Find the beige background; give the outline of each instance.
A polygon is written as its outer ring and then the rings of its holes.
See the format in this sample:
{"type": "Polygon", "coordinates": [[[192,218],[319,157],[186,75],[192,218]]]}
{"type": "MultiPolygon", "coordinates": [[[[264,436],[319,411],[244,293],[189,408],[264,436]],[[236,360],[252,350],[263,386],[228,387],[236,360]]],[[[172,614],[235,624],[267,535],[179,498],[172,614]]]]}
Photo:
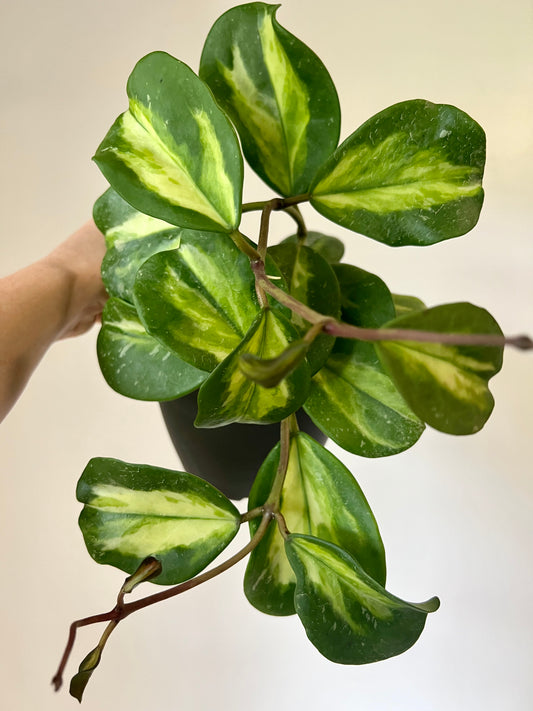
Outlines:
{"type": "MultiPolygon", "coordinates": [[[[380,524],[388,554],[389,590],[406,599],[421,600],[438,593],[443,607],[429,619],[419,644],[403,656],[369,667],[338,667],[323,659],[307,641],[297,619],[268,619],[249,606],[241,591],[243,566],[183,597],[135,615],[121,625],[86,693],[86,711],[144,710],[295,709],[446,711],[453,709],[530,711],[533,694],[532,660],[533,530],[533,483],[530,452],[533,419],[532,356],[509,351],[503,373],[494,380],[497,409],[484,430],[473,438],[453,438],[429,430],[413,450],[392,459],[369,461],[342,454],[364,488],[380,524]]],[[[455,104],[474,116],[488,132],[485,206],[479,225],[469,236],[426,249],[393,250],[333,226],[326,229],[347,239],[351,261],[382,276],[394,291],[415,293],[431,304],[467,299],[490,309],[507,333],[533,330],[532,231],[533,10],[530,0],[308,1],[285,0],[277,18],[321,55],[342,97],[343,138],[374,113],[397,101],[416,97],[455,104]]],[[[71,619],[110,608],[124,575],[110,568],[97,566],[87,555],[76,523],[75,483],[90,456],[102,455],[178,468],[156,405],[131,402],[110,391],[98,372],[93,333],[52,347],[22,398],[0,429],[0,532],[2,544],[0,603],[2,707],[11,711],[60,711],[76,705],[65,690],[55,697],[49,685],[71,619]]],[[[229,6],[227,2],[163,0],[2,0],[0,22],[1,84],[0,273],[5,274],[43,255],[84,221],[106,184],[89,158],[115,118],[125,107],[125,81],[135,62],[150,50],[164,49],[197,68],[203,40],[214,19],[229,6]]],[[[81,633],[68,673],[96,642],[96,628],[81,633]]],[[[270,195],[252,175],[246,198],[257,199],[270,195]]],[[[282,215],[274,223],[280,237],[289,227],[282,215]]],[[[309,211],[310,224],[319,228],[324,222],[309,211]]]]}

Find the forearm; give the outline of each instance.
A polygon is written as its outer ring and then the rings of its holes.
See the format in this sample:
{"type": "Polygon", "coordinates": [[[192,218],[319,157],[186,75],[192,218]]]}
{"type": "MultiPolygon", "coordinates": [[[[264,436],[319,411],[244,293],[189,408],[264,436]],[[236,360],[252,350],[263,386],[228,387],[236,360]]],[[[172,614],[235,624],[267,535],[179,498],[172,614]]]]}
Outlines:
{"type": "Polygon", "coordinates": [[[59,338],[84,332],[94,322],[105,301],[105,292],[99,276],[99,265],[104,252],[103,238],[91,221],[49,255],[14,274],[0,280],[0,421],[4,418],[23,390],[32,373],[51,344],[59,338]]]}

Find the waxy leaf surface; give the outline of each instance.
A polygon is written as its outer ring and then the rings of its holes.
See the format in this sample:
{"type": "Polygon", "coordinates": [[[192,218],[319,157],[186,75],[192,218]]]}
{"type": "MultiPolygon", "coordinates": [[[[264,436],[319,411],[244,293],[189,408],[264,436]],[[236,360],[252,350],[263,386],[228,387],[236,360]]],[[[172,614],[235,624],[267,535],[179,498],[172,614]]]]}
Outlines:
{"type": "MultiPolygon", "coordinates": [[[[389,372],[398,388],[415,413],[428,424],[438,430],[455,435],[472,434],[481,429],[492,412],[494,401],[487,382],[501,369],[504,348],[481,346],[453,346],[436,343],[422,343],[411,341],[382,341],[376,346],[379,356],[389,372]]],[[[491,315],[485,310],[468,303],[456,303],[443,305],[405,315],[385,325],[386,328],[412,329],[442,333],[502,335],[499,326],[491,315]]]]}
{"type": "Polygon", "coordinates": [[[162,572],[152,582],[165,585],[174,584],[192,577],[204,568],[225,548],[235,535],[240,525],[240,514],[230,501],[216,489],[205,481],[190,474],[144,465],[130,464],[113,459],[95,458],[90,461],[78,482],[77,499],[85,504],[79,522],[89,554],[98,562],[112,565],[131,574],[135,572],[146,556],[155,556],[162,563],[162,572]]]}
{"type": "Polygon", "coordinates": [[[307,192],[317,170],[337,146],[340,127],[340,112],[337,94],[331,78],[319,58],[306,46],[278,23],[275,16],[278,6],[261,3],[251,3],[233,8],[219,18],[208,35],[201,58],[200,76],[210,87],[220,105],[233,121],[240,136],[244,153],[250,165],[273,189],[286,196],[307,192]]]}
{"type": "Polygon", "coordinates": [[[196,389],[207,376],[206,372],[197,369],[185,362],[147,333],[138,316],[135,307],[117,298],[112,297],[107,302],[102,317],[102,327],[98,336],[97,347],[98,359],[102,373],[108,384],[119,393],[128,397],[141,400],[164,401],[180,397],[196,389]]]}
{"type": "MultiPolygon", "coordinates": [[[[355,557],[368,574],[381,584],[385,584],[385,554],[376,521],[362,491],[351,473],[336,457],[306,434],[299,432],[291,436],[288,466],[279,508],[291,533],[311,534],[338,545],[355,557]]],[[[263,539],[250,555],[244,582],[245,593],[251,604],[267,614],[287,615],[295,613],[294,602],[296,578],[286,556],[284,541],[276,525],[271,525],[263,539]]],[[[266,502],[274,481],[280,457],[280,448],[278,444],[269,454],[258,473],[250,494],[249,509],[262,505],[266,502]]],[[[252,520],[249,525],[253,536],[258,526],[258,520],[252,520]]]]}
{"type": "MultiPolygon", "coordinates": [[[[391,455],[405,450],[417,441],[424,429],[423,423],[413,412],[381,364],[373,343],[341,338],[337,338],[333,351],[326,363],[312,380],[309,396],[305,404],[305,410],[323,432],[346,450],[367,457],[378,457],[391,455]]],[[[341,287],[341,308],[343,321],[365,328],[377,328],[396,314],[389,290],[381,279],[375,275],[350,265],[340,264],[333,267],[341,287]]]]}
{"type": "Polygon", "coordinates": [[[178,249],[154,255],[139,269],[134,291],[136,306],[147,331],[186,361],[197,368],[210,371],[226,358],[240,343],[259,311],[253,275],[247,257],[236,247],[227,235],[199,233],[183,235],[178,249]]]}
{"type": "MultiPolygon", "coordinates": [[[[298,300],[318,312],[336,318],[340,316],[340,289],[332,267],[325,261],[321,255],[309,247],[301,244],[284,243],[269,248],[269,252],[285,279],[289,293],[298,300]]],[[[309,349],[307,356],[312,375],[318,371],[327,360],[335,341],[334,337],[323,334],[315,338],[309,349]]],[[[310,328],[310,324],[292,311],[291,316],[292,322],[302,335],[310,328]]]]}
{"type": "Polygon", "coordinates": [[[97,150],[94,159],[113,188],[129,203],[142,212],[185,228],[230,232],[239,225],[243,172],[242,159],[236,135],[228,119],[215,102],[208,88],[185,64],[163,52],[154,52],[139,60],[128,80],[129,109],[118,118],[97,150]]]}
{"type": "Polygon", "coordinates": [[[320,170],[311,189],[311,204],[325,217],[347,228],[392,246],[413,245],[428,245],[466,233],[476,225],[483,200],[482,178],[485,159],[485,135],[480,126],[466,114],[453,106],[433,104],[423,100],[411,100],[391,106],[370,119],[346,140],[320,170]]]}
{"type": "Polygon", "coordinates": [[[405,315],[412,312],[425,310],[427,308],[424,302],[417,297],[405,295],[392,294],[396,315],[398,317],[405,315]]]}
{"type": "MultiPolygon", "coordinates": [[[[309,231],[303,241],[304,245],[309,247],[322,256],[328,263],[333,264],[340,262],[344,254],[345,249],[343,243],[340,239],[314,231],[309,231]]],[[[282,240],[281,244],[299,244],[302,240],[296,235],[292,235],[282,240]]]]}
{"type": "Polygon", "coordinates": [[[275,387],[265,388],[246,377],[239,366],[240,355],[248,353],[263,359],[277,358],[293,341],[298,340],[298,333],[287,319],[281,314],[267,308],[257,316],[245,337],[239,345],[211,374],[199,390],[198,399],[198,414],[195,424],[199,427],[215,427],[237,422],[253,424],[265,424],[278,422],[302,406],[308,392],[310,377],[308,363],[304,360],[275,387]]]}
{"type": "Polygon", "coordinates": [[[435,598],[419,604],[405,602],[389,593],[378,583],[368,576],[356,560],[338,546],[311,536],[292,534],[285,542],[287,556],[296,576],[295,608],[310,640],[320,653],[332,661],[344,664],[364,664],[386,659],[402,653],[415,643],[423,630],[428,613],[437,610],[440,602],[435,598]]]}

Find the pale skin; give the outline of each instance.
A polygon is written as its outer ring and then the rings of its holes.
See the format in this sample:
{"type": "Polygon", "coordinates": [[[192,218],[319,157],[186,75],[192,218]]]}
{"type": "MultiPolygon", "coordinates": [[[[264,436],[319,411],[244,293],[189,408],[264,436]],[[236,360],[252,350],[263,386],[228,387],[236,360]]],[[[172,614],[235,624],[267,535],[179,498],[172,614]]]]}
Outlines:
{"type": "Polygon", "coordinates": [[[24,389],[31,375],[50,346],[57,340],[85,333],[100,318],[107,296],[100,274],[101,263],[105,252],[104,238],[91,219],[50,253],[41,259],[15,273],[0,279],[0,421],[6,416],[24,389]]]}

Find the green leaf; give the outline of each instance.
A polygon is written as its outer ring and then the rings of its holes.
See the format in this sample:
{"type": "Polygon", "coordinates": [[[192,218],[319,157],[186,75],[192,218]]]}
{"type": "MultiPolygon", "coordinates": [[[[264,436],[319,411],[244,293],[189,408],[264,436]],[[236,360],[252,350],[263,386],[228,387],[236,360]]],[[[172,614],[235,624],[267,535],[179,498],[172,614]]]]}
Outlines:
{"type": "Polygon", "coordinates": [[[77,699],[81,703],[85,689],[94,671],[98,666],[101,660],[102,651],[102,647],[99,645],[88,654],[82,661],[79,666],[78,672],[71,679],[69,690],[70,695],[77,699]]]}
{"type": "MultiPolygon", "coordinates": [[[[503,348],[480,346],[453,346],[434,343],[419,343],[412,341],[382,341],[377,346],[377,352],[400,391],[415,413],[428,424],[438,430],[455,435],[471,434],[480,430],[492,412],[494,401],[488,387],[488,381],[502,368],[503,348]]],[[[456,303],[443,305],[408,314],[386,324],[387,328],[413,329],[441,333],[476,334],[490,334],[501,335],[501,330],[492,316],[485,310],[468,303],[456,303]]]]}
{"type": "MultiPolygon", "coordinates": [[[[377,525],[368,503],[354,477],[336,457],[306,434],[298,431],[291,438],[287,473],[282,491],[280,509],[291,532],[315,535],[338,545],[354,556],[369,575],[381,584],[385,584],[385,554],[377,525]]],[[[285,553],[284,541],[276,526],[271,526],[262,540],[250,555],[244,582],[246,596],[252,605],[267,614],[280,615],[294,614],[294,596],[296,579],[285,553]]],[[[280,448],[279,443],[269,454],[258,473],[250,494],[249,509],[263,505],[267,499],[273,484],[279,462],[280,448]]],[[[257,529],[258,520],[251,520],[250,525],[252,536],[257,529]]]]}
{"type": "MultiPolygon", "coordinates": [[[[310,393],[304,407],[317,426],[340,446],[349,451],[367,457],[387,456],[403,451],[413,445],[420,438],[425,426],[412,411],[383,367],[377,355],[374,344],[350,339],[337,338],[333,352],[324,366],[313,378],[310,393]]],[[[333,267],[341,287],[341,304],[343,320],[353,325],[368,328],[377,328],[396,314],[389,290],[381,279],[375,275],[350,265],[340,264],[333,267]]]]}
{"type": "Polygon", "coordinates": [[[423,301],[416,297],[407,295],[402,295],[392,294],[396,315],[397,317],[402,316],[408,313],[425,310],[427,308],[423,301]]]}
{"type": "Polygon", "coordinates": [[[306,193],[317,170],[337,146],[340,127],[340,110],[336,90],[326,69],[319,58],[305,45],[281,26],[274,17],[279,6],[260,3],[251,3],[230,9],[218,19],[208,35],[201,58],[200,76],[210,87],[220,105],[233,121],[241,139],[244,154],[252,168],[275,190],[285,196],[306,193]]]}
{"type": "Polygon", "coordinates": [[[250,353],[245,353],[240,356],[238,363],[241,372],[249,379],[267,388],[275,387],[303,361],[309,349],[309,343],[303,340],[292,342],[278,357],[267,359],[262,359],[250,353]]]}
{"type": "Polygon", "coordinates": [[[197,368],[210,371],[226,358],[239,344],[259,311],[253,274],[248,259],[226,235],[198,233],[183,235],[178,250],[156,254],[146,261],[138,271],[134,292],[136,305],[141,319],[148,332],[180,356],[183,360],[197,368]]]}
{"type": "Polygon", "coordinates": [[[85,504],[79,522],[89,554],[99,563],[109,564],[133,574],[147,556],[155,556],[162,563],[162,573],[152,581],[164,585],[175,584],[192,577],[204,568],[229,544],[240,526],[240,514],[228,499],[207,482],[190,474],[144,465],[130,464],[113,459],[95,458],[90,461],[78,482],[77,499],[85,504]]]}
{"type": "Polygon", "coordinates": [[[295,607],[311,642],[323,655],[332,661],[344,664],[365,664],[386,659],[404,652],[416,642],[423,630],[428,613],[436,611],[440,605],[437,597],[419,604],[405,602],[389,593],[378,583],[366,574],[360,565],[347,552],[328,542],[309,536],[293,534],[285,541],[286,553],[297,579],[295,598],[295,607]]]}
{"type": "MultiPolygon", "coordinates": [[[[332,268],[316,251],[299,243],[292,244],[286,242],[270,248],[269,253],[279,268],[287,284],[289,293],[298,300],[318,312],[336,318],[340,316],[340,294],[339,285],[332,268]]],[[[310,347],[307,357],[312,374],[319,370],[326,361],[334,345],[335,337],[323,334],[314,339],[310,347]]],[[[290,319],[303,336],[309,328],[309,323],[293,312],[290,319]]]]}
{"type": "Polygon", "coordinates": [[[126,242],[138,240],[151,235],[169,230],[178,231],[174,225],[138,211],[128,203],[112,188],[108,188],[96,201],[93,207],[93,218],[98,229],[103,233],[108,249],[114,246],[124,246],[126,242]]]}
{"type": "Polygon", "coordinates": [[[199,390],[198,399],[198,415],[194,425],[201,427],[215,427],[237,422],[253,424],[265,424],[278,422],[297,410],[303,403],[307,395],[309,386],[309,369],[306,361],[301,362],[279,385],[271,388],[264,388],[246,377],[239,366],[241,355],[249,353],[263,359],[276,358],[294,341],[298,340],[298,334],[288,320],[281,314],[266,308],[256,318],[245,337],[236,349],[211,374],[199,390]]]}
{"type": "Polygon", "coordinates": [[[466,114],[453,106],[433,104],[423,100],[411,100],[391,106],[368,120],[342,144],[320,170],[311,189],[311,204],[325,217],[347,228],[392,246],[413,245],[427,245],[464,234],[476,225],[483,200],[482,179],[485,157],[485,135],[480,126],[466,114]]]}
{"type": "Polygon", "coordinates": [[[242,159],[236,135],[226,116],[217,106],[208,88],[185,64],[163,52],[153,52],[139,61],[130,76],[127,86],[129,109],[118,118],[97,150],[94,159],[113,188],[129,203],[142,212],[185,228],[230,232],[239,225],[243,172],[242,159]]]}
{"type": "MultiPolygon", "coordinates": [[[[345,250],[343,242],[338,238],[330,236],[314,231],[309,231],[303,241],[304,244],[312,249],[325,259],[328,263],[333,264],[337,263],[342,259],[345,250]]],[[[281,244],[299,244],[302,240],[296,235],[292,235],[282,240],[281,244]]]]}
{"type": "Polygon", "coordinates": [[[117,298],[111,297],[107,302],[102,317],[102,325],[97,342],[98,359],[102,373],[108,384],[119,393],[128,397],[140,400],[161,401],[178,398],[196,389],[207,376],[205,372],[197,369],[185,362],[147,333],[138,316],[135,307],[117,298]]]}

